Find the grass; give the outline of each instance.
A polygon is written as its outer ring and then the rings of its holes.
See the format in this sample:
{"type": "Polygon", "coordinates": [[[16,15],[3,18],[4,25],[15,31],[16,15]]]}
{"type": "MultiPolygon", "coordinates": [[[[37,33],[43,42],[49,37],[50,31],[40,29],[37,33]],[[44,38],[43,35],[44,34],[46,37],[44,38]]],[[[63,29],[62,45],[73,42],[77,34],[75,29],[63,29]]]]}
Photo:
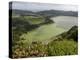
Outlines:
{"type": "Polygon", "coordinates": [[[49,51],[49,55],[52,56],[56,56],[69,55],[73,55],[78,54],[78,46],[77,42],[76,42],[72,40],[63,39],[62,41],[53,41],[48,44],[49,46],[48,47],[49,51]]]}
{"type": "Polygon", "coordinates": [[[16,47],[16,45],[13,49],[12,59],[13,58],[17,58],[30,57],[37,57],[50,56],[58,56],[69,55],[73,55],[78,54],[78,48],[77,44],[78,46],[77,42],[76,42],[72,40],[63,39],[62,41],[57,40],[59,41],[53,41],[48,44],[49,45],[45,45],[40,42],[36,42],[36,44],[30,43],[32,44],[25,47],[24,45],[24,48],[22,44],[21,46],[17,45],[20,47],[16,47]]]}
{"type": "Polygon", "coordinates": [[[13,19],[26,21],[30,23],[31,24],[38,24],[44,22],[46,20],[44,18],[40,16],[41,17],[29,16],[12,16],[13,19]]]}
{"type": "MultiPolygon", "coordinates": [[[[18,34],[22,32],[16,31],[15,30],[13,31],[17,33],[14,33],[14,39],[13,43],[15,43],[12,47],[12,58],[17,58],[30,57],[34,57],[49,56],[56,56],[69,55],[73,55],[78,54],[78,46],[77,41],[76,43],[73,39],[71,40],[72,39],[63,38],[59,39],[59,37],[57,40],[53,40],[55,39],[55,35],[56,36],[66,31],[66,30],[63,29],[55,26],[57,25],[53,23],[54,24],[48,24],[42,25],[39,27],[31,31],[26,32],[21,34],[22,35],[18,34]]],[[[21,20],[19,19],[24,20],[30,22],[32,24],[38,24],[42,22],[43,20],[43,18],[41,17],[25,16],[23,17],[18,18],[17,16],[17,20],[21,20]]]]}
{"type": "Polygon", "coordinates": [[[24,38],[26,42],[38,41],[42,42],[40,41],[44,42],[48,42],[48,38],[49,40],[50,38],[59,34],[60,34],[66,30],[56,27],[56,25],[54,24],[48,24],[46,25],[40,26],[40,27],[34,30],[22,35],[21,38],[24,38]]]}
{"type": "Polygon", "coordinates": [[[44,18],[43,17],[39,17],[31,16],[24,16],[24,19],[28,21],[29,23],[34,24],[38,24],[44,22],[44,18]]]}

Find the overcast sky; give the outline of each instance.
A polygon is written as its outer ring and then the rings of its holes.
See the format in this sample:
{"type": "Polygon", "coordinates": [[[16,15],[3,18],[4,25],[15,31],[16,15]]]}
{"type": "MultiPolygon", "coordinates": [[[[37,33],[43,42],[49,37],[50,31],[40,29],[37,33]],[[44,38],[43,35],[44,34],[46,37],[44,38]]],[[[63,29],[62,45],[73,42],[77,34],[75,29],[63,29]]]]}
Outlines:
{"type": "Polygon", "coordinates": [[[43,3],[45,4],[41,3],[37,3],[27,2],[13,2],[12,7],[12,9],[18,9],[23,10],[27,10],[36,12],[37,11],[50,10],[58,10],[71,11],[77,11],[78,9],[76,5],[69,5],[57,4],[49,4],[43,3]]]}

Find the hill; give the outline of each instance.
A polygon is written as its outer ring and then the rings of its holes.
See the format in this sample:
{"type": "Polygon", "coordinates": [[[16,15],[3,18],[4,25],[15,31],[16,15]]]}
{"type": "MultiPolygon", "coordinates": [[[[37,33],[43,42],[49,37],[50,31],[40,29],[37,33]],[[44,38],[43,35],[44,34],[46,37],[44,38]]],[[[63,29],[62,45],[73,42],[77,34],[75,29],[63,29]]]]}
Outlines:
{"type": "MultiPolygon", "coordinates": [[[[12,12],[13,13],[21,15],[28,15],[39,16],[37,15],[46,16],[54,17],[57,16],[76,16],[77,17],[78,16],[78,12],[68,11],[56,10],[48,10],[36,12],[28,11],[29,10],[23,11],[25,10],[19,10],[16,9],[12,10],[12,12]]],[[[10,8],[10,10],[11,10],[11,9],[10,8]]]]}
{"type": "Polygon", "coordinates": [[[56,36],[56,38],[54,39],[54,37],[50,38],[54,40],[64,40],[64,39],[71,40],[71,39],[77,42],[78,42],[78,26],[74,26],[69,30],[68,31],[56,36]]]}
{"type": "Polygon", "coordinates": [[[77,12],[70,11],[66,11],[54,10],[47,10],[45,11],[41,11],[36,13],[38,14],[46,16],[54,16],[52,17],[57,16],[76,16],[77,18],[78,14],[77,12]]]}

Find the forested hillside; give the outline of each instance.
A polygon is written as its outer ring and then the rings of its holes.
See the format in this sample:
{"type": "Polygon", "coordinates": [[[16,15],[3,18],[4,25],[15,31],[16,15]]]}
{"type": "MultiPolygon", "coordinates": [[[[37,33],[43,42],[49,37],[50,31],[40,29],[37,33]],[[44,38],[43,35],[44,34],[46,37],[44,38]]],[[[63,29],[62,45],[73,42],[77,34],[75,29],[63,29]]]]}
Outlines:
{"type": "Polygon", "coordinates": [[[68,16],[66,15],[70,16],[77,17],[77,13],[75,12],[69,12],[71,13],[67,12],[56,11],[50,10],[51,11],[46,11],[34,12],[36,13],[29,11],[13,10],[12,15],[12,58],[16,58],[31,57],[36,57],[51,56],[58,56],[69,55],[73,55],[78,54],[78,26],[76,25],[73,26],[68,30],[65,29],[60,27],[57,27],[55,21],[50,18],[52,17],[59,16],[61,15],[68,16]]]}

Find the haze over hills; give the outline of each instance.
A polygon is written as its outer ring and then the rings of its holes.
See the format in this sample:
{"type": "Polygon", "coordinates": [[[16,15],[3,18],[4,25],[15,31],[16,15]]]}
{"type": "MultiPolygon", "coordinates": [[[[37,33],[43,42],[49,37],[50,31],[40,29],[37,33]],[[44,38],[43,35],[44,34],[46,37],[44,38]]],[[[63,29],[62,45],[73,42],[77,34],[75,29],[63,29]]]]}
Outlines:
{"type": "Polygon", "coordinates": [[[23,10],[19,10],[15,9],[15,11],[13,8],[12,12],[16,14],[23,15],[37,15],[48,16],[52,17],[51,16],[55,17],[53,16],[62,16],[60,15],[65,16],[76,16],[77,17],[78,16],[78,12],[68,11],[56,10],[48,10],[36,12],[34,12],[26,10],[25,11],[23,10]]]}
{"type": "Polygon", "coordinates": [[[57,16],[61,15],[66,16],[78,16],[78,10],[76,5],[70,5],[64,4],[66,5],[62,4],[56,4],[42,3],[38,3],[26,2],[28,3],[23,2],[19,2],[13,1],[15,2],[10,2],[9,6],[11,7],[8,9],[13,10],[14,13],[22,15],[37,15],[50,16],[57,16]]]}

